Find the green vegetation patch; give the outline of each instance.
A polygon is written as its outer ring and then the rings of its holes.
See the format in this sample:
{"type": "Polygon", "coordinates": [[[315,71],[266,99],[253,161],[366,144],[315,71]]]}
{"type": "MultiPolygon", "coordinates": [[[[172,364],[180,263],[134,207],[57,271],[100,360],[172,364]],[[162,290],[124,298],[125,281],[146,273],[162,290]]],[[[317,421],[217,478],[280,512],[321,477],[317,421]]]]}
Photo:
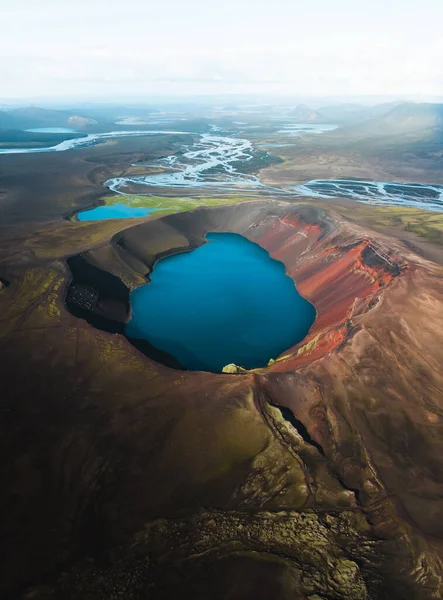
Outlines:
{"type": "Polygon", "coordinates": [[[242,196],[234,196],[222,198],[214,197],[193,198],[191,197],[172,197],[150,196],[128,195],[115,195],[115,196],[101,198],[105,205],[110,206],[117,204],[122,204],[133,207],[142,208],[157,208],[156,215],[170,213],[190,211],[205,206],[217,206],[235,204],[244,201],[251,200],[251,198],[242,196]]]}
{"type": "Polygon", "coordinates": [[[368,212],[365,216],[373,225],[384,226],[395,226],[400,227],[406,231],[415,233],[431,242],[443,245],[443,213],[439,213],[426,210],[404,207],[380,207],[372,206],[365,211],[362,206],[357,208],[358,212],[368,212]]]}

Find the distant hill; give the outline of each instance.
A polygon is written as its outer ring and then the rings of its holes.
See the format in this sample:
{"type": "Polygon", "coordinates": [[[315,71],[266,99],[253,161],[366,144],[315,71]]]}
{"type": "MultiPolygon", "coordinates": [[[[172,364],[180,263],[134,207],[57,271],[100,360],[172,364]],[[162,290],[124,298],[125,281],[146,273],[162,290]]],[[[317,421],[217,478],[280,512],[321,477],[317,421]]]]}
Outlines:
{"type": "Polygon", "coordinates": [[[36,107],[24,107],[6,111],[0,111],[0,128],[5,129],[22,129],[46,127],[69,127],[75,129],[79,129],[87,125],[97,123],[93,119],[67,111],[55,110],[36,107]]]}
{"type": "Polygon", "coordinates": [[[321,122],[325,122],[325,116],[320,112],[311,108],[306,105],[298,105],[291,111],[287,114],[297,122],[302,123],[321,122]]]}
{"type": "Polygon", "coordinates": [[[346,103],[321,107],[317,110],[321,113],[325,122],[340,124],[349,124],[364,121],[387,113],[400,103],[397,102],[395,103],[385,103],[371,106],[353,103],[346,103]]]}
{"type": "Polygon", "coordinates": [[[331,133],[331,135],[340,136],[344,136],[355,139],[365,139],[379,137],[405,136],[410,139],[443,132],[443,104],[419,103],[406,102],[395,106],[385,113],[355,124],[344,126],[331,133]]]}
{"type": "Polygon", "coordinates": [[[314,109],[306,105],[299,105],[287,114],[297,122],[310,123],[331,123],[341,125],[345,125],[365,121],[382,115],[390,111],[400,103],[388,103],[375,105],[371,106],[353,103],[343,103],[335,105],[330,105],[314,109]]]}
{"type": "Polygon", "coordinates": [[[14,129],[18,128],[17,125],[17,119],[12,115],[8,112],[4,111],[0,111],[0,129],[14,129]]]}

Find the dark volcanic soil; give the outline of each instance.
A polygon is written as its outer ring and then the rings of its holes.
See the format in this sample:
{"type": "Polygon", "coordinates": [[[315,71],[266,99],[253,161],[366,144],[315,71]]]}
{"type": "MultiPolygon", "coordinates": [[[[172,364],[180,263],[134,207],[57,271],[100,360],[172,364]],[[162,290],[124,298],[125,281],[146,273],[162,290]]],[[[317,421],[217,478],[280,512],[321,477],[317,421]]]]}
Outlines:
{"type": "Polygon", "coordinates": [[[73,152],[62,152],[0,155],[0,224],[2,228],[36,221],[45,222],[61,218],[97,203],[98,199],[110,192],[102,184],[112,176],[118,176],[131,171],[131,164],[145,160],[151,160],[174,153],[177,143],[190,143],[193,136],[158,135],[145,137],[113,139],[93,147],[77,149],[73,152]]]}
{"type": "Polygon", "coordinates": [[[443,269],[407,250],[404,245],[316,207],[264,201],[128,222],[58,223],[28,230],[19,237],[1,238],[0,278],[10,284],[0,292],[0,323],[1,447],[2,515],[0,555],[2,592],[10,597],[81,599],[247,598],[312,599],[428,599],[441,597],[443,430],[443,269]],[[306,340],[286,352],[267,369],[231,375],[179,371],[155,362],[134,347],[123,335],[101,330],[66,310],[67,290],[83,278],[82,261],[104,273],[82,282],[102,307],[112,306],[111,322],[126,320],[125,291],[144,283],[156,259],[168,253],[202,244],[206,231],[234,231],[258,243],[283,262],[302,295],[315,304],[318,316],[306,340]]]}

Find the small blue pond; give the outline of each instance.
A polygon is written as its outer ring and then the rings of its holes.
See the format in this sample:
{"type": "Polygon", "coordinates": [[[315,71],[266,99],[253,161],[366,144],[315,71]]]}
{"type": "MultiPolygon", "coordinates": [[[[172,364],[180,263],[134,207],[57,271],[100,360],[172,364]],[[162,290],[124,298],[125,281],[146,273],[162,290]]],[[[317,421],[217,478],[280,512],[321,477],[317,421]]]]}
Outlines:
{"type": "Polygon", "coordinates": [[[97,220],[121,218],[130,218],[146,216],[158,210],[158,208],[133,207],[122,204],[115,204],[108,206],[100,206],[93,209],[80,212],[77,215],[78,220],[82,221],[97,220]]]}
{"type": "Polygon", "coordinates": [[[211,233],[206,236],[208,243],[194,250],[162,259],[155,266],[150,276],[151,282],[138,288],[131,293],[132,318],[126,327],[127,337],[147,339],[151,344],[175,357],[186,369],[218,372],[230,362],[248,368],[267,366],[268,362],[305,337],[315,318],[315,308],[298,293],[292,280],[285,273],[284,265],[270,257],[265,250],[240,235],[228,233],[211,233]]]}

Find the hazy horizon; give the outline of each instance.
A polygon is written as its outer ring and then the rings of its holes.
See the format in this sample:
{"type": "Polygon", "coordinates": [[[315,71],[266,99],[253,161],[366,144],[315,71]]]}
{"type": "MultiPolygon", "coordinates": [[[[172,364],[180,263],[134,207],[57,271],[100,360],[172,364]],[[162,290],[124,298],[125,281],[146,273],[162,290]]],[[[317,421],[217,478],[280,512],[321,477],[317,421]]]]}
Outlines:
{"type": "Polygon", "coordinates": [[[143,98],[237,95],[271,96],[275,97],[356,99],[381,96],[396,99],[440,99],[443,91],[443,37],[441,33],[443,5],[436,0],[417,2],[394,0],[389,5],[382,0],[357,8],[352,0],[339,0],[334,3],[322,0],[306,5],[299,3],[227,0],[221,5],[209,5],[199,0],[184,3],[174,0],[162,5],[150,5],[137,1],[129,5],[121,0],[80,1],[68,5],[50,0],[23,0],[19,7],[0,8],[3,29],[0,41],[0,76],[2,80],[1,100],[14,102],[46,99],[121,102],[137,101],[143,98]]]}
{"type": "Polygon", "coordinates": [[[371,95],[365,96],[358,95],[345,97],[339,96],[295,97],[290,94],[270,97],[265,94],[217,94],[197,95],[193,94],[183,95],[164,95],[152,93],[146,95],[105,98],[101,96],[91,97],[86,95],[77,97],[37,96],[25,96],[21,98],[7,98],[0,96],[0,110],[10,110],[23,107],[37,107],[62,110],[80,108],[85,109],[97,107],[124,107],[131,109],[146,108],[148,104],[154,107],[166,106],[198,107],[221,106],[225,104],[231,104],[239,107],[254,106],[276,106],[289,107],[304,105],[313,109],[318,109],[329,106],[350,105],[374,106],[374,105],[406,102],[421,103],[443,103],[443,95],[438,96],[410,95],[375,96],[371,95]]]}

